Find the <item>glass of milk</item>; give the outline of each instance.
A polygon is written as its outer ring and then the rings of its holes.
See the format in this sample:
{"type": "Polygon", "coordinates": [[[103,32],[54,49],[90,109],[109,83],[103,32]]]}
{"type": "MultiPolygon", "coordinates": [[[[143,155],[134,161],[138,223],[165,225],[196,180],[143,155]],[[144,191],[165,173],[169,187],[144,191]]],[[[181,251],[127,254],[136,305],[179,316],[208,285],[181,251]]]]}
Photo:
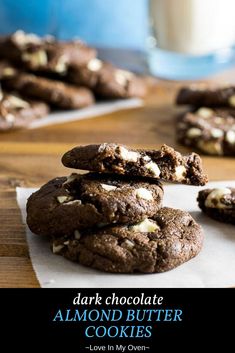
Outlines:
{"type": "Polygon", "coordinates": [[[148,62],[151,73],[157,76],[169,79],[191,79],[203,77],[235,63],[235,22],[234,18],[235,10],[235,0],[149,0],[149,6],[150,28],[151,34],[148,40],[148,62]]]}

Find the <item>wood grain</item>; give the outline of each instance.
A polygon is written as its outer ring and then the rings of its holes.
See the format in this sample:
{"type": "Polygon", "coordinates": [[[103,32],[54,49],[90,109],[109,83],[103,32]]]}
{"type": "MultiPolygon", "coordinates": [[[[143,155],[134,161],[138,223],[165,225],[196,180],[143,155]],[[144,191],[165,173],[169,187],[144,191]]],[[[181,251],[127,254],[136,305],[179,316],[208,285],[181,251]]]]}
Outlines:
{"type": "MultiPolygon", "coordinates": [[[[143,108],[122,111],[86,120],[32,130],[25,130],[1,134],[0,139],[0,221],[1,225],[0,234],[0,287],[38,287],[39,285],[31,265],[25,235],[25,231],[15,199],[15,186],[38,186],[54,177],[68,174],[72,171],[62,166],[60,159],[62,154],[74,145],[105,142],[116,142],[142,148],[158,148],[164,143],[168,144],[182,152],[188,152],[189,150],[177,144],[175,139],[174,118],[182,109],[174,107],[173,102],[179,83],[154,81],[143,108]]],[[[209,175],[210,180],[230,180],[235,178],[235,160],[231,158],[204,157],[203,161],[205,170],[209,175]]],[[[212,79],[220,82],[228,77],[235,79],[235,72],[231,71],[212,79]]]]}

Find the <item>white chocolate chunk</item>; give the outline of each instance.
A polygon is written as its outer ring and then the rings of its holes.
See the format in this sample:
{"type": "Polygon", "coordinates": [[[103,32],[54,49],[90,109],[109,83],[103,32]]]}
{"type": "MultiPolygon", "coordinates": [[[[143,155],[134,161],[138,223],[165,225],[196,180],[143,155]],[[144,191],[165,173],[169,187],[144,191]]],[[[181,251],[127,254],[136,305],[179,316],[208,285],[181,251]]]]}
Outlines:
{"type": "Polygon", "coordinates": [[[69,241],[65,241],[63,244],[67,246],[68,244],[69,246],[69,241]]]}
{"type": "Polygon", "coordinates": [[[189,138],[193,138],[198,137],[202,135],[202,133],[201,129],[197,128],[191,128],[187,131],[186,136],[189,138]]]}
{"type": "Polygon", "coordinates": [[[147,155],[143,157],[143,159],[146,163],[147,162],[151,161],[151,158],[147,155]]]}
{"type": "Polygon", "coordinates": [[[106,191],[110,191],[115,190],[118,188],[116,186],[105,184],[101,184],[102,188],[106,190],[106,191]]]}
{"type": "Polygon", "coordinates": [[[116,70],[115,74],[115,78],[116,82],[122,86],[125,86],[128,80],[130,80],[133,76],[134,75],[130,72],[123,70],[116,70]]]}
{"type": "Polygon", "coordinates": [[[45,51],[43,50],[39,50],[32,53],[23,53],[22,56],[22,60],[26,62],[28,62],[35,68],[42,66],[45,66],[48,62],[47,55],[45,51]]]}
{"type": "Polygon", "coordinates": [[[226,195],[231,194],[231,190],[227,188],[216,188],[210,192],[205,201],[205,205],[206,207],[217,208],[227,208],[227,206],[225,204],[221,203],[221,198],[222,198],[226,195]],[[215,201],[217,202],[212,202],[215,201]]]}
{"type": "Polygon", "coordinates": [[[221,144],[215,141],[198,141],[198,147],[204,152],[210,155],[222,155],[223,153],[221,144]]]}
{"type": "Polygon", "coordinates": [[[68,176],[66,180],[63,184],[64,185],[68,184],[76,180],[77,178],[77,174],[74,173],[72,174],[69,176],[68,176]]]}
{"type": "Polygon", "coordinates": [[[53,242],[52,250],[54,254],[59,253],[64,247],[65,246],[61,244],[57,245],[54,243],[53,242]]]}
{"type": "Polygon", "coordinates": [[[71,201],[73,198],[72,197],[67,195],[68,196],[64,195],[65,196],[61,195],[63,196],[57,196],[57,201],[61,204],[65,203],[67,201],[71,201]]]}
{"type": "Polygon", "coordinates": [[[5,117],[5,119],[8,123],[13,124],[15,120],[15,116],[11,114],[7,114],[5,117]]]}
{"type": "Polygon", "coordinates": [[[82,203],[82,201],[77,199],[73,200],[71,197],[71,201],[67,202],[66,201],[66,205],[70,205],[72,204],[75,205],[73,204],[81,205],[82,203]]]}
{"type": "Polygon", "coordinates": [[[125,147],[121,146],[119,147],[120,155],[125,161],[132,162],[137,162],[137,161],[140,156],[140,154],[136,152],[132,151],[128,151],[125,147]]]}
{"type": "Polygon", "coordinates": [[[77,241],[78,240],[81,238],[81,235],[79,231],[77,230],[75,230],[74,233],[74,237],[77,241]]]}
{"type": "Polygon", "coordinates": [[[67,56],[63,55],[61,55],[58,60],[54,68],[55,71],[59,73],[63,73],[67,71],[68,63],[68,61],[67,56]]]}
{"type": "Polygon", "coordinates": [[[212,109],[204,107],[203,107],[199,109],[198,109],[196,113],[198,115],[201,117],[206,119],[207,118],[211,118],[209,117],[213,116],[214,113],[212,109]]]}
{"type": "Polygon", "coordinates": [[[27,46],[29,44],[39,44],[42,42],[41,38],[36,35],[31,33],[29,34],[27,34],[23,31],[22,30],[18,30],[12,35],[12,39],[18,46],[23,47],[27,46]]]}
{"type": "Polygon", "coordinates": [[[225,139],[227,142],[231,144],[235,144],[235,131],[231,130],[227,131],[225,139]]]}
{"type": "Polygon", "coordinates": [[[161,172],[157,164],[151,161],[152,162],[147,163],[145,166],[145,168],[149,170],[155,177],[159,177],[161,173],[161,172]]]}
{"type": "Polygon", "coordinates": [[[138,188],[136,191],[136,196],[139,198],[144,199],[150,201],[154,200],[153,199],[152,193],[149,190],[145,188],[140,187],[142,188],[138,188]]]}
{"type": "Polygon", "coordinates": [[[153,221],[146,218],[145,220],[131,227],[130,229],[135,232],[143,232],[150,233],[160,229],[160,228],[157,224],[157,223],[153,221]]]}
{"type": "Polygon", "coordinates": [[[91,59],[88,63],[87,66],[87,67],[89,70],[94,72],[98,71],[102,68],[103,64],[102,61],[96,58],[91,59]]]}
{"type": "Polygon", "coordinates": [[[134,243],[128,239],[126,239],[122,242],[121,247],[128,249],[131,249],[129,250],[133,249],[134,245],[134,243]]]}
{"type": "Polygon", "coordinates": [[[235,95],[233,95],[229,97],[228,101],[230,106],[235,107],[235,95]]]}
{"type": "Polygon", "coordinates": [[[175,175],[178,181],[180,181],[184,180],[184,179],[186,175],[186,170],[185,166],[181,166],[183,165],[175,167],[175,175]]]}
{"type": "Polygon", "coordinates": [[[218,138],[222,137],[224,133],[223,132],[222,130],[217,128],[213,128],[211,131],[211,136],[214,138],[218,138]]]}
{"type": "Polygon", "coordinates": [[[7,67],[3,69],[2,73],[4,77],[6,77],[13,76],[15,73],[16,72],[14,68],[8,67],[7,67]]]}
{"type": "Polygon", "coordinates": [[[223,118],[219,117],[216,117],[212,120],[217,124],[221,124],[223,122],[223,118]]]}
{"type": "Polygon", "coordinates": [[[30,106],[30,104],[26,101],[16,96],[12,96],[14,95],[8,97],[8,101],[9,101],[11,106],[14,108],[26,108],[30,106]]]}

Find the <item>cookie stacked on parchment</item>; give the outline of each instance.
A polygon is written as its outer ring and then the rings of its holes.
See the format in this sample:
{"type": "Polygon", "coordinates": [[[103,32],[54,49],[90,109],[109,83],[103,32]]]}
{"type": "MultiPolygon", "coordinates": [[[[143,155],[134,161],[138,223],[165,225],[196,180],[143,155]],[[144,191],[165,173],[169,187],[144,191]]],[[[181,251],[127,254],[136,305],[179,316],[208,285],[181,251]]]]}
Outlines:
{"type": "Polygon", "coordinates": [[[202,246],[203,237],[201,228],[187,212],[162,206],[163,196],[163,187],[160,180],[193,185],[203,185],[208,181],[203,172],[200,157],[194,153],[184,156],[170,147],[165,145],[159,150],[134,150],[121,145],[109,143],[105,143],[98,145],[92,145],[76,147],[62,156],[62,163],[67,167],[90,171],[86,174],[73,173],[68,177],[61,177],[53,179],[36,192],[31,195],[27,203],[27,224],[33,233],[50,238],[53,253],[61,255],[68,259],[90,267],[109,272],[120,273],[129,273],[138,272],[147,273],[162,272],[172,269],[189,260],[198,254],[202,246]]]}
{"type": "Polygon", "coordinates": [[[205,154],[223,156],[235,156],[235,86],[231,85],[215,86],[209,86],[204,84],[193,85],[183,88],[179,92],[176,101],[177,104],[182,105],[190,105],[192,109],[179,117],[177,124],[177,138],[182,144],[196,148],[205,154]]]}
{"type": "MultiPolygon", "coordinates": [[[[0,113],[0,130],[7,130],[27,126],[32,120],[37,119],[41,116],[47,114],[49,107],[59,109],[79,109],[93,104],[96,98],[108,99],[113,98],[120,98],[141,97],[145,95],[146,91],[146,86],[143,80],[132,73],[118,68],[109,63],[104,62],[98,59],[96,50],[88,46],[80,40],[60,41],[51,36],[39,37],[34,34],[28,34],[19,30],[11,35],[0,37],[0,80],[3,90],[2,96],[14,94],[18,98],[24,100],[30,108],[26,114],[22,107],[16,106],[7,114],[0,113]],[[39,114],[35,104],[31,104],[31,100],[37,100],[40,105],[44,105],[39,114]]],[[[6,99],[3,103],[0,96],[0,108],[6,105],[6,99]]]]}

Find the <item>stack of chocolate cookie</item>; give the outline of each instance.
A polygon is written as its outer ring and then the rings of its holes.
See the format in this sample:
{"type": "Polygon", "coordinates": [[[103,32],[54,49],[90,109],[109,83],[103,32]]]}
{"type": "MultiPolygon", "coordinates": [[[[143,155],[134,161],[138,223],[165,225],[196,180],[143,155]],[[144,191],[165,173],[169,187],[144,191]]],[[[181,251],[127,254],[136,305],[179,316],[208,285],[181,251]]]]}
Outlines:
{"type": "Polygon", "coordinates": [[[235,156],[235,86],[230,85],[222,86],[216,86],[210,87],[204,84],[202,85],[193,85],[188,87],[182,88],[178,94],[176,101],[178,105],[186,104],[191,106],[190,111],[180,116],[177,123],[177,138],[182,144],[196,148],[205,154],[223,156],[235,156]]]}
{"type": "Polygon", "coordinates": [[[7,104],[0,99],[0,130],[4,130],[26,126],[33,120],[47,113],[49,106],[58,109],[76,109],[91,105],[97,97],[103,99],[118,98],[141,97],[145,95],[146,91],[146,87],[144,81],[129,71],[119,69],[108,63],[102,61],[97,58],[97,53],[95,49],[88,46],[79,40],[67,41],[68,42],[57,41],[53,36],[48,36],[41,38],[33,34],[27,34],[22,31],[18,31],[13,34],[8,36],[0,37],[0,81],[3,88],[2,95],[21,95],[16,97],[25,101],[24,107],[15,106],[7,112],[2,113],[2,105],[4,108],[7,104]],[[43,103],[43,109],[38,108],[35,104],[31,104],[31,99],[37,100],[41,108],[43,103]],[[30,108],[25,112],[25,105],[30,108]]]}
{"type": "Polygon", "coordinates": [[[53,179],[29,197],[27,205],[27,223],[32,232],[41,236],[46,236],[51,239],[51,246],[53,253],[61,255],[68,259],[90,267],[109,272],[124,273],[140,272],[145,273],[162,272],[172,269],[189,260],[198,254],[202,246],[203,237],[201,228],[187,212],[162,206],[163,196],[163,187],[160,180],[193,185],[204,185],[207,181],[207,177],[203,174],[200,156],[194,153],[184,156],[164,144],[160,150],[138,150],[130,149],[122,145],[105,143],[98,145],[92,145],[76,147],[62,156],[62,163],[67,167],[91,171],[86,174],[73,174],[68,177],[61,177],[53,179]]]}

